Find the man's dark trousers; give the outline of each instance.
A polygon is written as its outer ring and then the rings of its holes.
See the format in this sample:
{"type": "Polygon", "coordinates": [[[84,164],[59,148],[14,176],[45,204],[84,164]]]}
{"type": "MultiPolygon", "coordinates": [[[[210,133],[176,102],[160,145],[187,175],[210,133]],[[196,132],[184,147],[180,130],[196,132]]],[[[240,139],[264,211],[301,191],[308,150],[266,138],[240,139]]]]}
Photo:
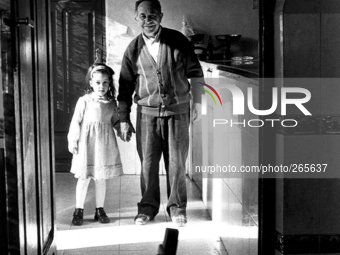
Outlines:
{"type": "Polygon", "coordinates": [[[178,114],[165,117],[158,117],[151,115],[138,112],[137,117],[136,135],[137,139],[137,149],[141,162],[141,186],[142,198],[138,205],[138,214],[142,213],[148,215],[153,219],[157,215],[160,205],[159,166],[162,153],[163,155],[166,173],[168,202],[167,205],[167,211],[170,216],[181,214],[186,215],[187,196],[186,185],[186,170],[185,166],[188,153],[189,141],[189,124],[190,122],[189,113],[178,114]]]}

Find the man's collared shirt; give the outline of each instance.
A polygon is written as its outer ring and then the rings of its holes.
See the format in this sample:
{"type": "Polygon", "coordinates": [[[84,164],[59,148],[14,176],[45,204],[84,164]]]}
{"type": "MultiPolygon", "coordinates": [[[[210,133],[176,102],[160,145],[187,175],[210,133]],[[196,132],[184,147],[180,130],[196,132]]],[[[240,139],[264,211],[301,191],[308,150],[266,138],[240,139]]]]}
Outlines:
{"type": "Polygon", "coordinates": [[[142,33],[143,38],[145,42],[149,52],[157,64],[157,62],[159,49],[160,43],[159,37],[162,29],[162,27],[160,26],[158,31],[154,38],[150,38],[144,35],[144,33],[142,33]]]}

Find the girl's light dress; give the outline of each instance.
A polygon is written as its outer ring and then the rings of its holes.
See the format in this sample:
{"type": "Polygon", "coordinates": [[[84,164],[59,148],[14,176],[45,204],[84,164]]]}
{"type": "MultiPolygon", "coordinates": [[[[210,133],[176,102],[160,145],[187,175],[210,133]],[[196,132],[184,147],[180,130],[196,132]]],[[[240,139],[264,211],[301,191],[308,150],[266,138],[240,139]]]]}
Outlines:
{"type": "Polygon", "coordinates": [[[71,173],[74,173],[76,178],[86,179],[91,178],[95,180],[109,179],[123,174],[121,159],[114,130],[114,127],[119,128],[119,117],[117,111],[117,104],[115,100],[110,101],[94,99],[91,95],[86,95],[79,98],[75,108],[74,114],[72,118],[68,135],[68,140],[69,144],[78,143],[78,153],[73,155],[71,170],[71,173]]]}

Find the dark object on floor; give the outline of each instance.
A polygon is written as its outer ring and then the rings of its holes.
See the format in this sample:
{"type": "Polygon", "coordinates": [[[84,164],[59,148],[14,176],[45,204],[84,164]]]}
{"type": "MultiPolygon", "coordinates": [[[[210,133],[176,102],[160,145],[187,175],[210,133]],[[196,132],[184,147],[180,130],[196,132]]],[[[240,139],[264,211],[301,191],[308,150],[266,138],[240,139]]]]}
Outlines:
{"type": "Polygon", "coordinates": [[[165,236],[164,239],[163,244],[159,245],[159,247],[157,255],[176,255],[177,251],[178,239],[179,231],[176,229],[174,229],[166,228],[165,236]]]}

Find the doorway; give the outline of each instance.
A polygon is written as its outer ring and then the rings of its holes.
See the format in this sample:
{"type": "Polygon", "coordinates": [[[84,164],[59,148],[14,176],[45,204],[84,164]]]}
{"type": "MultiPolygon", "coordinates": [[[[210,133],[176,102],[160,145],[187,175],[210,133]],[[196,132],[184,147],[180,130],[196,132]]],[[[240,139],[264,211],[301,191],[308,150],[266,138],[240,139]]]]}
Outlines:
{"type": "Polygon", "coordinates": [[[105,61],[105,0],[74,1],[70,2],[64,1],[57,1],[51,0],[51,21],[53,60],[54,108],[54,125],[55,147],[55,165],[57,172],[70,172],[72,154],[68,153],[67,138],[67,134],[77,100],[80,96],[84,95],[85,85],[85,77],[89,66],[93,64],[96,59],[96,50],[99,58],[105,61]]]}
{"type": "MultiPolygon", "coordinates": [[[[234,53],[250,55],[258,59],[258,10],[250,1],[239,1],[230,8],[229,3],[216,2],[210,3],[202,1],[193,3],[193,1],[162,2],[162,7],[164,11],[163,25],[181,31],[183,15],[185,15],[188,23],[194,27],[197,33],[205,33],[205,40],[202,46],[206,47],[210,36],[212,36],[214,45],[218,46],[219,42],[215,39],[215,35],[226,33],[238,33],[242,34],[239,44],[233,45],[231,49],[234,53]],[[237,14],[241,11],[248,13],[243,16],[248,19],[241,19],[237,14]],[[228,16],[228,23],[222,22],[228,16]],[[224,9],[227,13],[217,11],[224,9]]],[[[226,223],[223,217],[226,208],[220,199],[231,198],[234,206],[232,211],[238,224],[234,231],[239,233],[236,239],[229,234],[224,232],[226,245],[232,242],[234,248],[240,246],[244,249],[250,250],[250,240],[253,247],[257,245],[257,237],[258,223],[255,219],[258,211],[253,202],[257,199],[258,184],[253,182],[240,180],[228,183],[223,180],[214,181],[198,175],[193,175],[193,182],[201,192],[200,196],[205,199],[205,205],[211,209],[209,213],[214,214],[215,220],[223,224],[232,225],[232,222],[226,223]],[[252,231],[252,238],[248,237],[250,227],[252,231]],[[244,220],[238,216],[243,214],[247,215],[244,220]],[[235,207],[239,212],[234,211],[235,207]]],[[[140,29],[134,20],[134,11],[132,5],[122,0],[116,0],[114,5],[110,1],[106,2],[105,10],[106,28],[106,61],[115,71],[115,78],[116,86],[119,75],[120,64],[125,48],[132,39],[139,34],[140,29]]],[[[237,147],[235,151],[231,146],[230,158],[241,156],[245,149],[256,151],[255,135],[243,136],[248,131],[242,130],[238,138],[230,143],[237,147]],[[246,137],[251,139],[243,139],[246,137]]],[[[195,138],[193,153],[196,165],[202,165],[202,153],[208,161],[210,153],[208,140],[204,140],[204,146],[200,140],[195,138]],[[198,153],[201,148],[202,152],[198,153]]],[[[207,80],[219,79],[219,72],[205,70],[207,80]]],[[[127,151],[136,150],[131,145],[129,150],[122,149],[122,155],[129,155],[127,151]]],[[[246,86],[248,79],[238,81],[240,86],[246,86]]],[[[251,159],[257,160],[258,154],[253,154],[251,159]]],[[[139,192],[138,183],[133,187],[139,192]]],[[[129,209],[135,212],[135,204],[129,209]]],[[[211,136],[211,134],[201,133],[202,136],[211,136]]],[[[131,224],[133,215],[128,215],[131,224]]],[[[213,138],[218,142],[218,137],[213,138]]],[[[129,165],[127,171],[131,171],[129,165]]]]}
{"type": "MultiPolygon", "coordinates": [[[[68,94],[71,90],[72,93],[78,93],[82,87],[79,83],[77,86],[78,86],[77,89],[70,89],[70,85],[67,82],[70,82],[67,80],[66,83],[64,84],[68,85],[66,87],[62,87],[57,89],[57,93],[60,92],[60,95],[62,102],[63,103],[60,105],[56,102],[53,104],[57,109],[58,107],[63,109],[63,113],[59,116],[64,116],[65,118],[65,120],[69,120],[71,110],[75,103],[74,98],[75,98],[79,97],[74,95],[74,94],[65,96],[65,90],[68,94]],[[67,98],[68,102],[65,101],[65,98],[67,98]],[[78,89],[79,87],[79,91],[78,89]],[[62,105],[62,108],[61,106],[62,105]]],[[[124,31],[128,31],[124,34],[131,35],[131,30],[133,31],[137,31],[137,29],[132,29],[133,27],[134,26],[130,25],[130,21],[125,24],[129,24],[126,27],[128,28],[124,31]]],[[[70,159],[65,158],[65,155],[61,155],[60,159],[62,159],[60,165],[62,166],[61,169],[62,169],[64,163],[65,166],[65,162],[70,159]],[[66,161],[63,161],[64,160],[66,161]]],[[[117,15],[121,17],[121,20],[124,20],[124,15],[127,16],[126,13],[133,15],[133,11],[132,13],[131,10],[125,13],[123,12],[117,15]]],[[[92,63],[94,60],[94,50],[96,46],[94,46],[94,48],[92,50],[92,59],[86,60],[89,62],[87,63],[92,63]]],[[[170,3],[164,3],[164,4],[163,8],[166,9],[170,8],[170,3]]],[[[124,6],[124,1],[117,1],[117,6],[124,6]]],[[[51,177],[47,177],[48,182],[53,181],[53,176],[51,177]]],[[[65,130],[64,127],[60,126],[61,133],[66,131],[65,130]]],[[[78,19],[82,19],[84,21],[84,25],[86,23],[85,20],[84,16],[79,15],[82,16],[78,19]]],[[[175,16],[173,15],[172,17],[170,14],[170,17],[167,22],[170,22],[169,19],[177,20],[173,18],[175,16]]],[[[39,4],[35,4],[41,8],[42,8],[41,12],[42,14],[44,10],[43,7],[40,7],[39,4]]],[[[178,9],[182,8],[180,4],[179,3],[177,7],[178,9]]],[[[51,212],[47,210],[46,212],[47,214],[51,214],[51,212]]],[[[178,12],[179,14],[178,10],[173,10],[173,13],[178,12]]],[[[102,47],[103,47],[106,45],[104,44],[102,39],[102,47]]],[[[83,76],[82,76],[78,78],[80,79],[79,80],[83,79],[83,76]]],[[[64,77],[68,77],[67,79],[71,79],[70,78],[71,77],[66,76],[64,77]]],[[[183,9],[185,6],[185,2],[183,5],[183,9]]],[[[57,25],[55,29],[59,29],[57,25]]],[[[68,65],[72,65],[72,63],[68,63],[68,65]]],[[[53,123],[52,119],[51,121],[50,119],[50,123],[53,123]]],[[[67,168],[67,171],[70,169],[66,167],[63,169],[67,168]]],[[[180,27],[176,25],[175,27],[179,28],[180,27]]],[[[47,85],[49,82],[50,81],[46,81],[47,85]]],[[[24,7],[26,5],[23,5],[20,7],[24,7]]],[[[116,12],[112,12],[116,14],[117,14],[117,10],[116,12]]],[[[53,70],[56,72],[59,70],[53,70]]],[[[89,65],[86,65],[86,69],[88,66],[89,65]]],[[[71,16],[75,13],[70,13],[72,14],[71,16]]],[[[112,5],[111,8],[114,8],[112,5]]],[[[4,59],[2,56],[2,60],[4,59]]],[[[65,141],[64,139],[64,143],[65,145],[65,141]]],[[[50,149],[46,150],[49,151],[50,149]]],[[[105,52],[105,50],[102,51],[105,52]]],[[[104,56],[103,56],[104,58],[106,57],[104,56]]],[[[58,64],[54,65],[57,66],[57,65],[58,64]]],[[[56,93],[56,91],[53,92],[56,93]]],[[[50,143],[53,144],[53,142],[50,143]]],[[[50,161],[53,162],[53,161],[54,160],[50,161]]],[[[52,184],[51,184],[52,186],[54,185],[52,184]]],[[[53,202],[51,199],[52,202],[53,204],[53,202]]],[[[84,2],[83,0],[82,2],[84,2]]],[[[127,9],[129,9],[128,7],[127,9]]],[[[203,7],[202,9],[204,9],[203,7]]],[[[75,16],[77,16],[76,14],[75,16]]],[[[125,19],[127,19],[126,17],[125,19]]],[[[178,23],[180,23],[179,21],[178,23]]],[[[52,33],[54,33],[53,31],[52,33]]],[[[54,54],[56,54],[55,52],[54,54]]],[[[72,75],[71,73],[70,75],[72,75]]],[[[75,80],[77,80],[76,78],[75,80]]],[[[57,118],[59,118],[58,116],[57,118]]],[[[62,140],[61,138],[60,140],[62,140]]],[[[49,165],[48,167],[50,167],[49,165]]],[[[45,169],[44,167],[43,169],[45,169]]],[[[54,198],[50,198],[52,199],[54,198]]],[[[46,205],[48,205],[47,203],[46,205]]],[[[16,2],[17,4],[17,1],[16,2]]],[[[88,14],[89,16],[89,13],[88,14]]],[[[190,19],[190,16],[189,17],[190,19]]],[[[133,35],[133,32],[132,33],[133,35]]]]}

